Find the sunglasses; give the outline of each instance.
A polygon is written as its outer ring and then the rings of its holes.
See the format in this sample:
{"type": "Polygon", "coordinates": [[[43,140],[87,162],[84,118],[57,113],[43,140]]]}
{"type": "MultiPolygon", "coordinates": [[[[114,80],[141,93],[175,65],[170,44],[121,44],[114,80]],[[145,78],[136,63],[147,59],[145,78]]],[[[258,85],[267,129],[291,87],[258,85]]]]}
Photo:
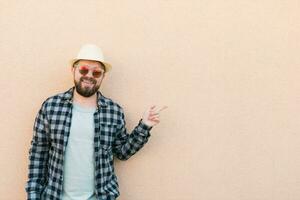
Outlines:
{"type": "MultiPolygon", "coordinates": [[[[83,64],[83,66],[79,66],[79,73],[83,75],[84,76],[88,74],[90,70],[88,66],[84,66],[83,64]]],[[[94,69],[93,71],[92,69],[92,74],[94,78],[98,78],[102,76],[104,73],[104,71],[96,69],[94,69]]]]}

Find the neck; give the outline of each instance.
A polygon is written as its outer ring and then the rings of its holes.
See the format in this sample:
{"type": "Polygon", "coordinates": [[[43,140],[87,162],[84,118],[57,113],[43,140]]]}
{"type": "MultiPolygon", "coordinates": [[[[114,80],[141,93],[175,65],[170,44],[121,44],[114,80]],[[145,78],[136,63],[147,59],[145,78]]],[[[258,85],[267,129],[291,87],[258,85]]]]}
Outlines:
{"type": "Polygon", "coordinates": [[[84,107],[95,107],[93,108],[97,107],[97,95],[96,93],[93,95],[89,97],[85,97],[80,95],[76,90],[74,87],[73,99],[73,103],[74,102],[84,107]]]}

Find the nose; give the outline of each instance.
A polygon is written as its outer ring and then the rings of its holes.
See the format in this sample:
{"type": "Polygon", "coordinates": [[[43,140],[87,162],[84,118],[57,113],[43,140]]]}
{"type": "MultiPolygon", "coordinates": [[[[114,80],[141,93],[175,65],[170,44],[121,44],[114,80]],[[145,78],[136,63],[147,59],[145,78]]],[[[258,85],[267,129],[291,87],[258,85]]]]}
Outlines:
{"type": "Polygon", "coordinates": [[[95,81],[95,79],[91,76],[86,75],[82,77],[82,80],[92,81],[90,82],[94,83],[95,81]]]}
{"type": "Polygon", "coordinates": [[[84,76],[87,77],[91,77],[92,79],[93,75],[93,70],[88,70],[88,73],[84,76]]]}

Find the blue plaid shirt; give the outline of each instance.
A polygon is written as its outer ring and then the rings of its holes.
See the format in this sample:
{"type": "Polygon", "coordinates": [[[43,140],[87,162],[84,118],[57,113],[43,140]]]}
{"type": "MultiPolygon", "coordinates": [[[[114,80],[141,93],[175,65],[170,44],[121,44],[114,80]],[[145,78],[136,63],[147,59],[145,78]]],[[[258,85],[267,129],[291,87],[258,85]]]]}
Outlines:
{"type": "MultiPolygon", "coordinates": [[[[33,130],[33,137],[31,141],[31,147],[29,151],[29,169],[28,180],[26,184],[27,200],[60,200],[62,195],[63,178],[63,167],[64,157],[71,125],[72,113],[72,103],[74,86],[67,91],[48,98],[43,103],[35,119],[33,130]]],[[[94,141],[94,147],[95,155],[94,159],[95,169],[95,191],[97,200],[115,200],[119,195],[119,187],[116,175],[115,175],[113,162],[114,156],[121,160],[126,160],[136,153],[149,140],[151,127],[144,124],[140,120],[138,125],[134,129],[131,134],[128,134],[125,127],[124,113],[121,107],[110,99],[105,97],[98,91],[97,94],[97,109],[94,115],[95,132],[94,141]]]]}

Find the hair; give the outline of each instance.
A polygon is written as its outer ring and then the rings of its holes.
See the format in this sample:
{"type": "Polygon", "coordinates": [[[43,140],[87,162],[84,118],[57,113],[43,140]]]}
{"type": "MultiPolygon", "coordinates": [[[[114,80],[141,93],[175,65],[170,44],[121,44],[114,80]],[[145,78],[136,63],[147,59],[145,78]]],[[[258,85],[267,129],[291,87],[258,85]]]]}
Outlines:
{"type": "MultiPolygon", "coordinates": [[[[98,61],[96,62],[100,63],[101,67],[104,71],[105,73],[106,71],[106,70],[105,66],[102,62],[98,61]]],[[[73,63],[73,68],[78,64],[81,59],[77,60],[77,61],[73,63]]]]}

